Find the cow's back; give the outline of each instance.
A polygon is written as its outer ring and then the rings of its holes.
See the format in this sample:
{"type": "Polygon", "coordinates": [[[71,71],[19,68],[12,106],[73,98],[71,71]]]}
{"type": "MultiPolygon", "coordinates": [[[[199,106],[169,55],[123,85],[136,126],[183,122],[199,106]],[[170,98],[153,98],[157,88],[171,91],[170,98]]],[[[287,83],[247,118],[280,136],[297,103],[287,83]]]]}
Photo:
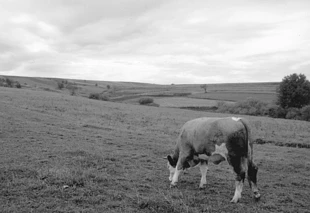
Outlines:
{"type": "MultiPolygon", "coordinates": [[[[180,146],[185,147],[191,148],[198,154],[203,154],[211,155],[215,150],[215,145],[219,146],[223,143],[227,143],[228,149],[234,148],[231,143],[242,143],[242,141],[238,142],[233,140],[236,134],[246,134],[244,126],[241,122],[236,119],[228,118],[199,118],[187,122],[184,125],[179,136],[179,140],[178,142],[180,146]]],[[[243,144],[237,144],[238,147],[243,147],[243,144]]]]}

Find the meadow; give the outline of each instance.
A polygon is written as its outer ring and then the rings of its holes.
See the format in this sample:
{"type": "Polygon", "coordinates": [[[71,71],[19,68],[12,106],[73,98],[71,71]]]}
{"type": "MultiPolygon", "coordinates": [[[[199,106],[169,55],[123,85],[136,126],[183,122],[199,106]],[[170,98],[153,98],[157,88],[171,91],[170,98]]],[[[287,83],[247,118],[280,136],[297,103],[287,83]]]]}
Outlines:
{"type": "MultiPolygon", "coordinates": [[[[236,204],[229,203],[234,191],[234,176],[226,161],[219,166],[211,165],[207,177],[207,187],[203,190],[198,189],[200,178],[199,169],[194,168],[181,176],[179,187],[170,189],[168,178],[169,174],[164,157],[172,152],[180,128],[188,120],[200,117],[216,117],[239,116],[172,108],[143,106],[123,103],[92,100],[81,96],[72,96],[64,91],[57,91],[52,83],[49,91],[41,89],[48,87],[42,79],[42,86],[32,87],[28,78],[29,83],[23,89],[7,88],[0,88],[0,181],[0,212],[7,212],[309,212],[310,206],[308,201],[310,184],[310,148],[296,148],[285,146],[289,144],[309,144],[310,132],[310,122],[246,116],[250,123],[254,140],[270,141],[272,143],[254,144],[254,159],[259,166],[258,183],[262,196],[258,203],[253,200],[248,184],[246,183],[241,201],[236,204]]],[[[126,88],[122,92],[129,95],[164,92],[171,94],[188,91],[178,86],[163,87],[156,85],[133,85],[122,83],[117,88],[126,88]]],[[[93,90],[105,88],[106,84],[96,86],[92,83],[87,86],[93,90]]]]}

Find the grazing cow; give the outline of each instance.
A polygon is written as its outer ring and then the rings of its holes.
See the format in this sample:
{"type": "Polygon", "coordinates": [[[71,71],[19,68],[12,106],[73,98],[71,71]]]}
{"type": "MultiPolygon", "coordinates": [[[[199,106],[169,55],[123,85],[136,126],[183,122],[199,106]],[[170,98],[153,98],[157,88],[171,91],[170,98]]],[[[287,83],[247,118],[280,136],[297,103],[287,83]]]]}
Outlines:
{"type": "Polygon", "coordinates": [[[167,156],[170,173],[169,179],[171,182],[171,187],[176,186],[180,172],[185,169],[199,165],[202,176],[199,188],[205,188],[206,182],[206,174],[208,169],[207,164],[210,162],[218,164],[223,161],[227,160],[236,174],[235,188],[235,192],[231,202],[236,203],[241,197],[244,180],[247,172],[247,178],[256,200],[260,199],[260,195],[256,184],[257,180],[257,173],[258,169],[253,160],[253,145],[251,139],[251,132],[246,120],[239,118],[230,117],[228,118],[200,118],[189,121],[182,128],[178,138],[174,154],[167,156]],[[207,156],[206,158],[202,158],[203,154],[207,156]]]}

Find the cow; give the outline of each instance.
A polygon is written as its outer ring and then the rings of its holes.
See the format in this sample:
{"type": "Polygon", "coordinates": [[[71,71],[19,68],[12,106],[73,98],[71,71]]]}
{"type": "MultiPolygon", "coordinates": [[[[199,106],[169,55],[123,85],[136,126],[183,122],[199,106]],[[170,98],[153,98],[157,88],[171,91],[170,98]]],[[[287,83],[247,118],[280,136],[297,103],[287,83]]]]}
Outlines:
{"type": "Polygon", "coordinates": [[[167,156],[168,162],[167,164],[170,172],[169,180],[171,181],[170,187],[176,187],[181,171],[194,166],[199,166],[201,174],[201,179],[199,188],[205,188],[206,184],[206,176],[208,169],[208,162],[218,164],[226,160],[232,167],[236,175],[235,182],[235,192],[231,202],[236,203],[240,200],[246,173],[249,184],[256,200],[259,200],[260,194],[257,185],[257,174],[258,168],[253,161],[253,144],[251,138],[251,131],[247,121],[243,118],[227,117],[229,118],[199,118],[186,122],[182,128],[177,141],[175,149],[173,154],[167,156]]]}

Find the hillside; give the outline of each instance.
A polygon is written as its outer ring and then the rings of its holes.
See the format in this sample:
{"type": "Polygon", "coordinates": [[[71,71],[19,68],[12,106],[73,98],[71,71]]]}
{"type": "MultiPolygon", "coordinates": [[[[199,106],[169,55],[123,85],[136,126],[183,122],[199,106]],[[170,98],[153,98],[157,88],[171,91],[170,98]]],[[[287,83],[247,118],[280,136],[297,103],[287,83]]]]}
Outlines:
{"type": "Polygon", "coordinates": [[[254,159],[259,166],[258,183],[262,196],[261,201],[255,203],[251,196],[249,185],[245,184],[242,200],[237,204],[229,204],[234,188],[234,176],[226,162],[218,166],[210,165],[210,170],[207,175],[207,189],[197,190],[200,178],[198,169],[194,169],[182,175],[179,187],[175,189],[169,189],[168,172],[164,157],[172,152],[180,127],[188,120],[202,116],[223,117],[228,115],[169,108],[141,106],[121,103],[98,101],[76,96],[54,92],[29,89],[0,88],[0,144],[0,201],[3,212],[32,212],[184,212],[305,212],[310,208],[308,200],[310,154],[307,148],[287,148],[284,144],[297,143],[309,144],[310,132],[310,123],[307,122],[246,116],[250,122],[254,139],[279,142],[254,146],[254,159]]]}
{"type": "MultiPolygon", "coordinates": [[[[274,82],[266,83],[242,83],[220,84],[207,84],[207,93],[200,87],[201,85],[190,84],[186,85],[161,85],[141,83],[125,82],[92,81],[86,80],[63,79],[49,78],[23,77],[9,76],[0,76],[0,78],[8,78],[19,82],[23,88],[40,91],[46,91],[55,92],[63,94],[70,94],[71,92],[70,88],[75,87],[74,95],[77,96],[88,97],[92,93],[101,93],[107,95],[112,101],[138,104],[137,98],[151,96],[155,98],[168,97],[182,97],[189,98],[192,102],[198,99],[206,99],[228,101],[237,101],[244,100],[247,98],[253,98],[270,103],[275,102],[276,96],[276,89],[279,84],[274,82]],[[60,90],[57,83],[61,83],[65,81],[64,88],[60,90]]],[[[175,105],[172,100],[172,105],[175,105]]]]}

